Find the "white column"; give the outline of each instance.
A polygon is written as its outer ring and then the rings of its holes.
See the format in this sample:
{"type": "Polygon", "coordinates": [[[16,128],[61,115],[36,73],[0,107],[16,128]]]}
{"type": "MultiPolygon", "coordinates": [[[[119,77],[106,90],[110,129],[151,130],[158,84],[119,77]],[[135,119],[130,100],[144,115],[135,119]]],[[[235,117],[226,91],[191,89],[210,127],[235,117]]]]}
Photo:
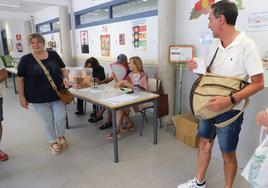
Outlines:
{"type": "Polygon", "coordinates": [[[59,13],[60,31],[61,42],[62,58],[63,60],[67,67],[68,66],[72,66],[72,56],[71,43],[70,26],[69,11],[68,6],[59,6],[59,13]]]}
{"type": "Polygon", "coordinates": [[[164,89],[164,93],[168,94],[169,98],[169,116],[164,120],[166,124],[167,123],[171,121],[171,117],[174,113],[174,105],[175,77],[175,70],[174,66],[169,64],[169,53],[168,55],[169,49],[169,45],[171,45],[175,43],[175,27],[176,5],[176,0],[158,0],[158,39],[159,37],[158,46],[158,56],[157,75],[160,80],[161,80],[163,89],[164,89]]]}
{"type": "Polygon", "coordinates": [[[26,45],[25,44],[26,48],[25,51],[28,53],[30,53],[30,49],[28,44],[28,40],[27,40],[29,35],[32,33],[33,33],[32,25],[31,20],[28,20],[24,22],[25,33],[25,37],[26,45]]]}

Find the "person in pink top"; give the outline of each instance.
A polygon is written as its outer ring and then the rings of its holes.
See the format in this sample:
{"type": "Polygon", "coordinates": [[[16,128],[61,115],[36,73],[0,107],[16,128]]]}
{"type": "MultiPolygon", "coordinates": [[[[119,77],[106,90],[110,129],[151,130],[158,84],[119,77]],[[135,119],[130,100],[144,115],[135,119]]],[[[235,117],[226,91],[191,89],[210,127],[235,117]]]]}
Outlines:
{"type": "MultiPolygon", "coordinates": [[[[129,68],[132,72],[125,78],[127,79],[117,81],[116,86],[117,87],[125,87],[130,88],[133,90],[137,89],[142,90],[147,90],[148,88],[148,78],[143,69],[143,64],[141,58],[137,56],[136,56],[129,58],[129,68]]],[[[126,132],[135,130],[134,124],[129,117],[130,108],[127,108],[122,110],[117,111],[116,115],[117,129],[117,137],[120,138],[121,136],[120,132],[126,132]],[[124,118],[127,124],[125,127],[121,127],[121,125],[124,118]]],[[[138,112],[138,105],[136,105],[132,107],[134,112],[138,112]]],[[[107,139],[113,139],[113,135],[114,134],[110,133],[107,135],[107,139]]]]}

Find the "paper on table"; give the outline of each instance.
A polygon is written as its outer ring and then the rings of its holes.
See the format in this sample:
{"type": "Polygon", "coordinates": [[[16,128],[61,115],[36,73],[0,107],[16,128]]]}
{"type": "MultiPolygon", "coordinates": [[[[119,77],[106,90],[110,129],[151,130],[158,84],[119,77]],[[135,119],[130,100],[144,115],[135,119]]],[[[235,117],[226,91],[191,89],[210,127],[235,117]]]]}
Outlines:
{"type": "Polygon", "coordinates": [[[206,73],[206,69],[205,62],[203,57],[194,57],[194,61],[195,60],[197,64],[197,68],[192,70],[194,71],[192,72],[200,74],[205,74],[206,73]]]}
{"type": "Polygon", "coordinates": [[[79,89],[79,91],[86,92],[98,93],[103,92],[103,90],[99,90],[90,88],[82,88],[84,89],[79,89]]]}
{"type": "Polygon", "coordinates": [[[104,102],[107,102],[111,104],[118,105],[116,104],[121,104],[123,103],[132,101],[138,98],[137,96],[133,96],[125,94],[123,95],[122,95],[114,97],[103,99],[104,102]]]}

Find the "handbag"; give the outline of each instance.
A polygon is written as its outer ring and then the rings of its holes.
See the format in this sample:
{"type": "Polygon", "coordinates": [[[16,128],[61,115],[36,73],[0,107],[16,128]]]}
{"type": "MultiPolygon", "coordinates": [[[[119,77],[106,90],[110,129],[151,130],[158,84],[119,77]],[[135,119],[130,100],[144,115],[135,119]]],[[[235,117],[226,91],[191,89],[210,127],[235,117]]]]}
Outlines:
{"type": "MultiPolygon", "coordinates": [[[[246,166],[243,170],[241,174],[253,187],[263,188],[267,188],[268,186],[268,176],[267,172],[268,166],[268,137],[266,134],[266,137],[264,139],[256,149],[253,155],[249,161],[246,166]]],[[[262,133],[261,136],[262,138],[262,133]]]]}
{"type": "MultiPolygon", "coordinates": [[[[219,111],[213,111],[209,110],[206,106],[210,98],[216,96],[230,96],[235,93],[246,87],[247,83],[247,78],[243,79],[235,77],[228,77],[214,74],[210,73],[210,68],[215,58],[218,51],[218,47],[212,59],[210,64],[207,69],[207,73],[199,77],[194,83],[191,89],[190,94],[190,105],[192,113],[199,119],[209,119],[213,118],[230,110],[234,108],[238,104],[231,104],[224,108],[219,111]]],[[[231,124],[233,122],[243,113],[249,102],[249,98],[246,98],[242,107],[237,115],[221,123],[215,124],[216,127],[224,127],[231,124]]]]}
{"type": "Polygon", "coordinates": [[[70,92],[64,85],[59,89],[58,89],[53,80],[48,70],[47,69],[39,59],[33,54],[32,54],[35,59],[38,63],[43,71],[44,71],[44,73],[47,77],[53,89],[57,94],[60,99],[64,104],[68,104],[72,102],[74,99],[74,97],[70,92]]]}

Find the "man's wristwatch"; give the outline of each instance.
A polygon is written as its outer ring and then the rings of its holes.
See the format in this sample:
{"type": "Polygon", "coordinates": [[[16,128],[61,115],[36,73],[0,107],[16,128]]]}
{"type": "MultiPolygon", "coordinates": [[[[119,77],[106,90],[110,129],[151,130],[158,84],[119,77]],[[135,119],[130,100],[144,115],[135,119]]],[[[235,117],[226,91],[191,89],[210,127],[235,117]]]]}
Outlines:
{"type": "Polygon", "coordinates": [[[230,100],[232,104],[235,104],[236,103],[235,99],[232,95],[228,96],[230,97],[230,100]]]}

